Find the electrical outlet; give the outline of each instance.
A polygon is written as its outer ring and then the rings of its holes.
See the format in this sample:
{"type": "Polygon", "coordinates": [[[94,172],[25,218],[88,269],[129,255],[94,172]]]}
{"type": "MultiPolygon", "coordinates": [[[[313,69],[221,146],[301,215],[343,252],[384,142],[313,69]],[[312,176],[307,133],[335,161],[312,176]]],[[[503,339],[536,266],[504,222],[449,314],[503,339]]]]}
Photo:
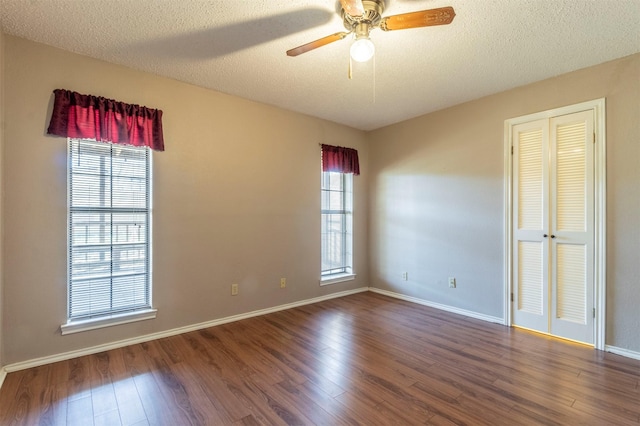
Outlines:
{"type": "Polygon", "coordinates": [[[281,278],[280,283],[280,288],[286,288],[286,278],[281,278]]]}
{"type": "Polygon", "coordinates": [[[408,272],[403,272],[402,275],[402,280],[407,281],[408,279],[408,272]]]}
{"type": "Polygon", "coordinates": [[[231,295],[234,296],[238,295],[238,285],[239,284],[235,283],[231,285],[231,295]]]}
{"type": "Polygon", "coordinates": [[[448,278],[449,288],[456,288],[456,281],[455,277],[450,277],[448,278]]]}

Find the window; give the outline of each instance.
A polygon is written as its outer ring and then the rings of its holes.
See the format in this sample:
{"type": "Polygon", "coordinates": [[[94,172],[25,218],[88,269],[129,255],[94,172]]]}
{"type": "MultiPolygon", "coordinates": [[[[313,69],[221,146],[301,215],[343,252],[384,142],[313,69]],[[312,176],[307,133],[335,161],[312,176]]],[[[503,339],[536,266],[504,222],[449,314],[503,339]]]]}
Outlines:
{"type": "Polygon", "coordinates": [[[75,139],[69,139],[68,174],[68,203],[69,207],[68,226],[68,323],[62,327],[63,334],[109,325],[154,317],[156,312],[151,309],[150,237],[151,233],[151,155],[149,149],[75,139]],[[79,327],[73,323],[86,324],[79,327]]]}
{"type": "Polygon", "coordinates": [[[321,213],[322,217],[321,234],[321,251],[322,255],[321,268],[321,283],[326,284],[353,279],[352,256],[353,237],[352,224],[353,174],[334,172],[322,172],[321,201],[321,213]]]}

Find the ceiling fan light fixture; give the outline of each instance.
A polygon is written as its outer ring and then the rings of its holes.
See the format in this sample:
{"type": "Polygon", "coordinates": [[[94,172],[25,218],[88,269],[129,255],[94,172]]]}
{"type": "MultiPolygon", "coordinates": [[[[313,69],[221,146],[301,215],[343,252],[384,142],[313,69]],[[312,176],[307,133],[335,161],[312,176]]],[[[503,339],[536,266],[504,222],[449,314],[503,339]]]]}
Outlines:
{"type": "Polygon", "coordinates": [[[350,54],[352,59],[357,62],[366,62],[372,58],[375,52],[375,47],[373,43],[369,37],[358,37],[352,45],[350,49],[350,54]]]}

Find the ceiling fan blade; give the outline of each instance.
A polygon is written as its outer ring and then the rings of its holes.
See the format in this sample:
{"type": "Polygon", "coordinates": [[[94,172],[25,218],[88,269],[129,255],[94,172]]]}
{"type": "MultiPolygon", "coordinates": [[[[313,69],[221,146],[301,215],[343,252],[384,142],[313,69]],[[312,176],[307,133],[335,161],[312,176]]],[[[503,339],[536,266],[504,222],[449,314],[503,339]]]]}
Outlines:
{"type": "Polygon", "coordinates": [[[339,32],[319,39],[302,45],[287,51],[286,54],[293,57],[297,56],[301,54],[309,51],[326,45],[336,41],[344,39],[350,32],[339,32]]]}
{"type": "Polygon", "coordinates": [[[354,17],[358,17],[364,15],[365,11],[361,0],[340,0],[341,5],[347,14],[354,17]]]}
{"type": "Polygon", "coordinates": [[[380,28],[385,31],[397,30],[430,26],[443,25],[450,24],[455,16],[454,8],[450,7],[442,7],[444,8],[439,8],[402,14],[390,16],[382,19],[380,24],[380,28]]]}

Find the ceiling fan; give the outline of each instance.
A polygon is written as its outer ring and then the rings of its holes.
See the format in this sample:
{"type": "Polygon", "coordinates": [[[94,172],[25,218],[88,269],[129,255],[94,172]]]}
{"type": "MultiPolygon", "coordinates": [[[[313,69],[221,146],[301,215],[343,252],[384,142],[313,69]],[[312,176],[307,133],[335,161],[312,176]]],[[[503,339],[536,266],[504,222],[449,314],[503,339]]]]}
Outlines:
{"type": "Polygon", "coordinates": [[[340,0],[342,8],[340,13],[345,27],[348,31],[336,33],[286,51],[287,55],[293,57],[309,51],[343,39],[348,35],[354,33],[355,40],[351,47],[350,54],[352,59],[359,62],[367,62],[373,55],[376,49],[370,39],[370,31],[377,28],[387,31],[450,24],[455,16],[454,8],[450,7],[444,7],[395,15],[382,18],[385,6],[384,0],[340,0]]]}

